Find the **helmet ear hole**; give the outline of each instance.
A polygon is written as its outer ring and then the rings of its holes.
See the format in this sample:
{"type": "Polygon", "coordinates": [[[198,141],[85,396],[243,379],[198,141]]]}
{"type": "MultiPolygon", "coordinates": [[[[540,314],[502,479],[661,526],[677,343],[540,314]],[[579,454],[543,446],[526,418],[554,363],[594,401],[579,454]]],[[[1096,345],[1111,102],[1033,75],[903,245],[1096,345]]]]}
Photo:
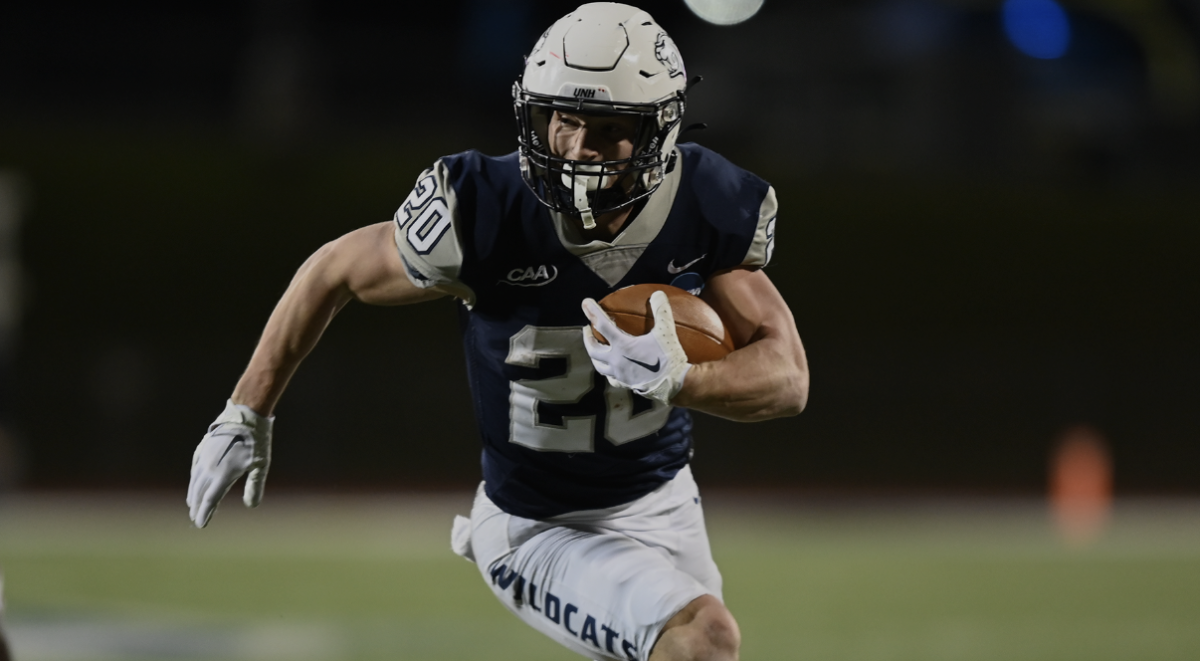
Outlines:
{"type": "Polygon", "coordinates": [[[675,101],[671,101],[662,106],[658,114],[658,125],[659,129],[664,128],[680,119],[682,113],[679,102],[675,101]]]}
{"type": "Polygon", "coordinates": [[[647,170],[643,175],[643,186],[648,189],[654,189],[661,183],[664,177],[662,166],[657,166],[647,170]]]}

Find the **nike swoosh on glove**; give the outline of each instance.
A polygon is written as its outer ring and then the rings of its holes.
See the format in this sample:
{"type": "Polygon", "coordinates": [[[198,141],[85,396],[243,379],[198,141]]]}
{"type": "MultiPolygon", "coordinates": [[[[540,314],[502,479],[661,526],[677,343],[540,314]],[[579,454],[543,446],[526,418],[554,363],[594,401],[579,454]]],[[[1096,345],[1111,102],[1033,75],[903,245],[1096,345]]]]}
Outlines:
{"type": "Polygon", "coordinates": [[[249,472],[244,491],[243,501],[247,507],[257,507],[262,500],[271,454],[271,436],[274,418],[261,416],[247,406],[235,404],[229,399],[224,410],[211,425],[194,452],[187,501],[190,518],[196,527],[202,528],[206,526],[221,500],[236,481],[249,472]]]}
{"type": "Polygon", "coordinates": [[[598,304],[591,298],[583,300],[582,308],[596,330],[608,340],[607,345],[594,338],[590,327],[583,327],[583,337],[586,349],[597,372],[605,376],[613,386],[627,388],[642,396],[667,403],[678,393],[691,366],[677,336],[672,310],[666,294],[659,290],[650,296],[650,304],[655,324],[649,333],[639,336],[629,334],[618,328],[598,304]]]}

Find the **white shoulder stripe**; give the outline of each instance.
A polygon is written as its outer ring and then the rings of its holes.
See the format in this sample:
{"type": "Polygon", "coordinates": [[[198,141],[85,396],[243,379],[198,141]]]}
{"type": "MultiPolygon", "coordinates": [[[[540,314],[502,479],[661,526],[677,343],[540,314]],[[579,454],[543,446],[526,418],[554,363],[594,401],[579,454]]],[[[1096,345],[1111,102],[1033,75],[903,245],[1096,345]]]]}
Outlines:
{"type": "Polygon", "coordinates": [[[742,266],[763,267],[768,264],[773,254],[775,242],[775,229],[777,210],[777,201],[774,187],[770,187],[760,206],[757,227],[754,238],[742,263],[742,266]]]}
{"type": "Polygon", "coordinates": [[[436,287],[452,293],[470,304],[474,302],[474,292],[459,280],[464,255],[458,221],[457,196],[447,180],[447,168],[440,159],[433,166],[422,173],[412,191],[395,214],[394,240],[412,284],[422,288],[436,287]]]}

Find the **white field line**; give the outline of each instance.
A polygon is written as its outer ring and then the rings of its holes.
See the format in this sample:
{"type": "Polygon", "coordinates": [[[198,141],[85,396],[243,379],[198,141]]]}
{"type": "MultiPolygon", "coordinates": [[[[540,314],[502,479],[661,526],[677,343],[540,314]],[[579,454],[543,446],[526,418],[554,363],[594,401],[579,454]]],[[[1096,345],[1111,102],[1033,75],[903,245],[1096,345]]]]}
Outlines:
{"type": "Polygon", "coordinates": [[[307,623],[283,623],[257,624],[238,627],[207,627],[114,620],[61,620],[44,621],[17,620],[9,623],[8,630],[14,658],[24,661],[131,661],[158,659],[216,659],[257,661],[326,659],[333,660],[345,657],[348,649],[343,634],[326,625],[307,623]]]}

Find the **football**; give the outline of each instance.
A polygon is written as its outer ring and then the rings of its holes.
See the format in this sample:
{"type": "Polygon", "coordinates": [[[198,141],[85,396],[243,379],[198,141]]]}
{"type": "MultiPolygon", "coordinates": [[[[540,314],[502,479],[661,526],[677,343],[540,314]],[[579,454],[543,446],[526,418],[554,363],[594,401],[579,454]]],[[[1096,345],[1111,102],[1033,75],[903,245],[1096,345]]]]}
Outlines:
{"type": "MultiPolygon", "coordinates": [[[[660,290],[666,292],[673,313],[678,337],[691,364],[719,360],[735,349],[730,335],[716,311],[700,298],[682,289],[668,285],[652,284],[640,284],[619,289],[600,300],[599,304],[620,329],[633,335],[642,335],[653,329],[654,319],[648,302],[652,293],[660,290]]],[[[599,341],[606,342],[605,338],[593,327],[592,332],[599,341]]]]}

